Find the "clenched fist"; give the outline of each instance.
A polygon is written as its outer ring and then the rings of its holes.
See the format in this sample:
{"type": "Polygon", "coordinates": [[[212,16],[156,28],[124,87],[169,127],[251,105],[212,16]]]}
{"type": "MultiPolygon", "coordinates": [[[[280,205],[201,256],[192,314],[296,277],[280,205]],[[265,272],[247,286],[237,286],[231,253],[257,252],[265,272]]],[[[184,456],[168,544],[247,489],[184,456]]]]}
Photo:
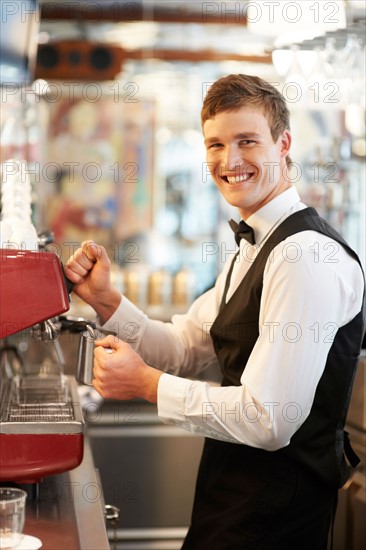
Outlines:
{"type": "Polygon", "coordinates": [[[83,300],[94,308],[105,322],[112,315],[118,306],[121,300],[121,294],[111,285],[110,270],[110,261],[104,247],[95,243],[96,242],[90,240],[83,242],[81,246],[68,260],[65,267],[65,274],[74,284],[73,292],[83,300]]]}

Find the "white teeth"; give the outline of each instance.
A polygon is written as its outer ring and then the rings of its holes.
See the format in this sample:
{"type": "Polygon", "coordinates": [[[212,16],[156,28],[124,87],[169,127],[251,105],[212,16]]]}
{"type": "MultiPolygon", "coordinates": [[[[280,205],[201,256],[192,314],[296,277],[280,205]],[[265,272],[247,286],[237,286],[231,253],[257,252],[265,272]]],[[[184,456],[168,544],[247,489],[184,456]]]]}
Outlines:
{"type": "Polygon", "coordinates": [[[227,179],[230,184],[244,182],[242,181],[247,181],[250,177],[252,175],[247,173],[245,174],[234,176],[227,176],[227,179]]]}

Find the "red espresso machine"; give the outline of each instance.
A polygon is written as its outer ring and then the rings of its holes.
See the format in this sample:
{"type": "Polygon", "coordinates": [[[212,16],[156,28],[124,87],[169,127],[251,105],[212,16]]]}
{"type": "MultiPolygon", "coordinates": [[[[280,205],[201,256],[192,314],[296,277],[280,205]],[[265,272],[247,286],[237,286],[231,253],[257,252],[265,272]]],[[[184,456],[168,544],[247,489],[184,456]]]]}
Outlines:
{"type": "Polygon", "coordinates": [[[35,484],[45,476],[60,473],[74,468],[80,464],[83,456],[83,442],[84,422],[74,377],[64,375],[61,362],[51,362],[47,364],[28,364],[22,360],[21,352],[11,344],[9,336],[20,333],[40,341],[50,341],[59,346],[58,335],[62,327],[58,316],[69,310],[69,296],[61,262],[56,254],[43,250],[32,251],[1,248],[0,253],[0,336],[1,340],[0,384],[0,482],[13,482],[21,484],[35,484]]]}
{"type": "Polygon", "coordinates": [[[32,86],[40,18],[37,0],[24,2],[14,0],[15,9],[5,15],[0,24],[1,61],[0,86],[11,86],[11,91],[2,107],[0,161],[0,189],[1,193],[0,239],[0,483],[34,484],[47,475],[60,473],[76,467],[82,461],[84,424],[74,376],[64,376],[61,347],[58,336],[63,328],[59,316],[69,310],[69,299],[61,263],[57,255],[42,248],[31,219],[32,192],[28,168],[38,166],[41,157],[38,145],[39,98],[32,86]],[[42,355],[37,352],[49,342],[59,360],[30,360],[21,345],[27,339],[36,340],[37,358],[42,355]]]}

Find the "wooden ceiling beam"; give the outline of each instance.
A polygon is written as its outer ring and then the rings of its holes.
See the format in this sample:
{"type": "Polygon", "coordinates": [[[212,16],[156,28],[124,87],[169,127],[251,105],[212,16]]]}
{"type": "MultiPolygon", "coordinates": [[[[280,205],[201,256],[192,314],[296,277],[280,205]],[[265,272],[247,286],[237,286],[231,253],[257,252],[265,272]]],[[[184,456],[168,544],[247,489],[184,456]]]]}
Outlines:
{"type": "Polygon", "coordinates": [[[205,62],[206,61],[212,62],[231,61],[235,61],[267,64],[272,63],[272,58],[270,54],[256,55],[241,54],[229,52],[220,52],[216,50],[196,50],[158,49],[152,48],[151,50],[147,49],[137,50],[132,51],[124,50],[123,55],[125,59],[143,60],[148,59],[155,59],[169,61],[205,62]]]}
{"type": "Polygon", "coordinates": [[[127,22],[148,21],[166,23],[182,23],[211,24],[225,24],[246,26],[247,22],[244,8],[238,3],[236,9],[230,10],[225,7],[225,2],[203,2],[201,11],[189,9],[189,3],[173,9],[167,9],[160,6],[155,7],[151,6],[144,7],[142,3],[137,1],[121,2],[116,2],[107,5],[83,2],[61,4],[53,2],[41,4],[41,20],[66,20],[92,22],[127,22]]]}

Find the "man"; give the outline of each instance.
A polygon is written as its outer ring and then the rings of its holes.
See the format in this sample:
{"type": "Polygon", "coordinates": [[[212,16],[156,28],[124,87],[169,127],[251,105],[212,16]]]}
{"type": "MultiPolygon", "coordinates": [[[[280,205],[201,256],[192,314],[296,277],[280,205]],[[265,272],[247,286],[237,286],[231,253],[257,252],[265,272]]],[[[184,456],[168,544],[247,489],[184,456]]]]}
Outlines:
{"type": "Polygon", "coordinates": [[[171,324],[150,320],[110,285],[109,262],[105,250],[89,241],[68,261],[65,274],[76,284],[75,292],[95,308],[106,328],[117,330],[120,340],[108,336],[96,344],[93,385],[103,397],[118,399],[143,398],[156,403],[161,420],[205,435],[206,439],[198,477],[191,525],[183,547],[187,550],[225,549],[260,550],[315,550],[326,549],[328,534],[335,507],[337,491],[347,477],[344,450],[348,445],[343,430],[358,355],[364,330],[363,306],[364,280],[358,258],[338,234],[311,209],[305,207],[291,183],[289,154],[291,143],[289,115],[284,98],[275,88],[259,78],[245,75],[230,75],[219,80],[209,89],[202,108],[202,125],[210,172],[223,197],[238,210],[242,221],[235,230],[239,249],[236,257],[225,266],[214,287],[196,300],[186,315],[174,316],[171,324]],[[217,362],[222,370],[223,379],[221,387],[187,379],[217,362]]]}

